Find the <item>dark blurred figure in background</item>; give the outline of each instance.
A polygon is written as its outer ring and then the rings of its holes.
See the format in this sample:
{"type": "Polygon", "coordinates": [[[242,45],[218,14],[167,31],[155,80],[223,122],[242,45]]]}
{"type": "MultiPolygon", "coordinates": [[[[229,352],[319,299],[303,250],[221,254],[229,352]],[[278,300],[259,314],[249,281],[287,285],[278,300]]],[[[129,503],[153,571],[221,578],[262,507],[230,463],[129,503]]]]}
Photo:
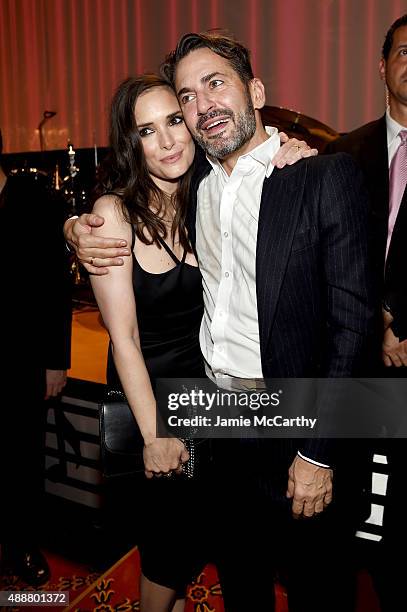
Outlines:
{"type": "Polygon", "coordinates": [[[35,587],[49,580],[49,569],[45,558],[39,549],[44,508],[42,499],[43,491],[47,400],[59,395],[66,383],[66,374],[70,364],[71,318],[71,287],[68,261],[62,231],[64,216],[64,204],[48,186],[46,177],[38,173],[18,173],[7,176],[2,168],[0,156],[0,274],[2,293],[0,304],[1,324],[0,356],[1,360],[0,441],[0,466],[1,512],[0,524],[1,566],[35,587]],[[47,223],[47,241],[39,246],[34,244],[32,237],[44,229],[47,223]],[[45,250],[53,256],[45,258],[45,250]]]}
{"type": "MultiPolygon", "coordinates": [[[[379,119],[361,127],[332,143],[324,151],[328,153],[339,152],[349,152],[362,168],[370,194],[371,212],[372,261],[382,301],[382,318],[377,335],[377,365],[374,376],[385,378],[407,377],[407,188],[407,13],[394,22],[385,36],[380,64],[380,76],[387,86],[388,104],[387,112],[379,119]]],[[[381,542],[372,544],[372,554],[368,554],[375,583],[381,602],[383,612],[396,611],[404,600],[404,570],[396,551],[406,551],[407,539],[405,525],[405,512],[407,497],[405,482],[407,467],[407,445],[405,439],[374,441],[374,452],[387,456],[389,474],[383,519],[383,537],[381,542]]]]}

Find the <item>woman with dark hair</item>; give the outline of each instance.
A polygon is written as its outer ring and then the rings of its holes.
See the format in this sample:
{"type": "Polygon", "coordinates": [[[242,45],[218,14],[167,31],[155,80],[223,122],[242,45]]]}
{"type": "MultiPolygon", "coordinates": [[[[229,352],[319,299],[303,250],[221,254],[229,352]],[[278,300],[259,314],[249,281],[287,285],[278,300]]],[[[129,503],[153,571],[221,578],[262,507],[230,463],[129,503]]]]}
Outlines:
{"type": "MultiPolygon", "coordinates": [[[[92,287],[111,340],[108,364],[108,386],[122,387],[133,412],[144,440],[145,481],[138,483],[137,495],[140,500],[141,533],[139,543],[142,570],[141,583],[141,611],[162,612],[172,609],[175,600],[202,565],[197,542],[193,542],[186,522],[189,512],[180,520],[181,513],[198,485],[183,478],[152,478],[180,473],[189,456],[183,442],[176,438],[156,438],[156,405],[153,388],[156,377],[203,377],[204,373],[198,338],[203,309],[201,276],[189,242],[185,225],[191,170],[195,152],[194,144],[185,124],[176,98],[169,84],[155,75],[144,75],[123,81],[112,100],[110,128],[111,153],[103,166],[97,191],[100,195],[92,211],[103,216],[106,223],[94,233],[104,236],[116,235],[131,244],[132,256],[106,276],[91,276],[92,287]]],[[[181,601],[175,609],[184,609],[181,601]]]]}

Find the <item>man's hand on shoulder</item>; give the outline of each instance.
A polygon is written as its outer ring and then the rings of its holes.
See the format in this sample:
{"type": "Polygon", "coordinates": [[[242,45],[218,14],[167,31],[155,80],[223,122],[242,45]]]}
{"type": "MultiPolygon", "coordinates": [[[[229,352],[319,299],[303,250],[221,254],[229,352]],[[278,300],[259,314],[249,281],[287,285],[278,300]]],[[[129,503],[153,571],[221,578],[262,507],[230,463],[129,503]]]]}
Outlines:
{"type": "Polygon", "coordinates": [[[324,468],[309,462],[297,455],[294,460],[289,469],[289,475],[286,496],[293,499],[292,508],[292,512],[295,518],[299,518],[302,515],[309,517],[321,513],[332,500],[332,470],[329,468],[324,468]]]}
{"type": "Polygon", "coordinates": [[[79,218],[69,219],[65,222],[64,229],[64,234],[67,241],[72,248],[81,263],[90,274],[103,275],[108,273],[108,267],[123,265],[123,261],[122,256],[130,256],[130,251],[125,240],[92,235],[92,228],[101,227],[104,222],[104,218],[98,215],[93,214],[82,214],[79,218]]]}

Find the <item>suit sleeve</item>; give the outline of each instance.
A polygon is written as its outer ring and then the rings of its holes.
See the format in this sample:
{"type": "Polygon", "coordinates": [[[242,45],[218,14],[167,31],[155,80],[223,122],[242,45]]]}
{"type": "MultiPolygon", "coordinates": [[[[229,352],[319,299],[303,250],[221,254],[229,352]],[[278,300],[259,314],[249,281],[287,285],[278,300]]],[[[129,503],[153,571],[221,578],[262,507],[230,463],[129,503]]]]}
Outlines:
{"type": "MultiPolygon", "coordinates": [[[[327,165],[321,179],[320,198],[320,227],[321,253],[326,319],[324,358],[322,364],[321,376],[328,378],[343,378],[361,375],[362,367],[365,363],[369,337],[372,331],[374,319],[374,299],[368,253],[368,196],[364,187],[362,175],[355,163],[350,156],[343,153],[326,158],[327,165]]],[[[336,440],[320,438],[305,440],[299,450],[301,454],[323,464],[335,465],[336,440]]],[[[317,408],[320,421],[326,423],[331,432],[334,431],[338,405],[327,380],[327,386],[319,395],[317,408]]]]}
{"type": "Polygon", "coordinates": [[[320,219],[323,267],[326,290],[327,331],[325,368],[323,375],[327,377],[349,377],[359,375],[367,339],[373,328],[374,314],[374,297],[371,268],[369,263],[368,240],[368,195],[364,186],[362,174],[351,157],[345,154],[330,156],[328,167],[322,179],[320,197],[320,219]]]}
{"type": "MultiPolygon", "coordinates": [[[[407,274],[401,271],[397,276],[397,285],[388,287],[386,291],[385,301],[389,305],[393,318],[393,322],[391,323],[391,327],[396,337],[403,341],[407,339],[407,274]]],[[[407,261],[407,253],[406,251],[406,257],[401,257],[402,261],[407,261]]],[[[407,251],[405,244],[403,245],[404,249],[407,251]]]]}
{"type": "Polygon", "coordinates": [[[72,317],[71,284],[69,269],[69,260],[65,245],[62,227],[64,220],[64,203],[57,194],[47,190],[43,195],[42,210],[42,221],[48,228],[40,230],[47,236],[46,252],[42,258],[43,272],[48,280],[45,289],[47,300],[47,319],[44,334],[44,365],[46,369],[66,370],[70,368],[71,344],[71,321],[72,317]]]}

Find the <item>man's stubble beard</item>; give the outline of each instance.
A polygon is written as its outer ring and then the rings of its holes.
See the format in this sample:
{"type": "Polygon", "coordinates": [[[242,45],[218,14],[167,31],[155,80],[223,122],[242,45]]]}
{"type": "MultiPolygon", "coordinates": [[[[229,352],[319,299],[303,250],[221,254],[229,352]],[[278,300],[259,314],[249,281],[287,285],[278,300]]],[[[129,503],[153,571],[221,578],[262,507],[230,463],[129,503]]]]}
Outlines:
{"type": "MultiPolygon", "coordinates": [[[[221,133],[205,139],[198,130],[194,135],[195,140],[204,150],[209,156],[219,159],[223,159],[243,147],[253,136],[256,130],[256,119],[254,106],[247,90],[247,104],[245,109],[237,115],[233,114],[230,119],[235,123],[235,128],[232,134],[226,140],[221,133]]],[[[223,112],[220,110],[219,115],[223,112]]]]}

